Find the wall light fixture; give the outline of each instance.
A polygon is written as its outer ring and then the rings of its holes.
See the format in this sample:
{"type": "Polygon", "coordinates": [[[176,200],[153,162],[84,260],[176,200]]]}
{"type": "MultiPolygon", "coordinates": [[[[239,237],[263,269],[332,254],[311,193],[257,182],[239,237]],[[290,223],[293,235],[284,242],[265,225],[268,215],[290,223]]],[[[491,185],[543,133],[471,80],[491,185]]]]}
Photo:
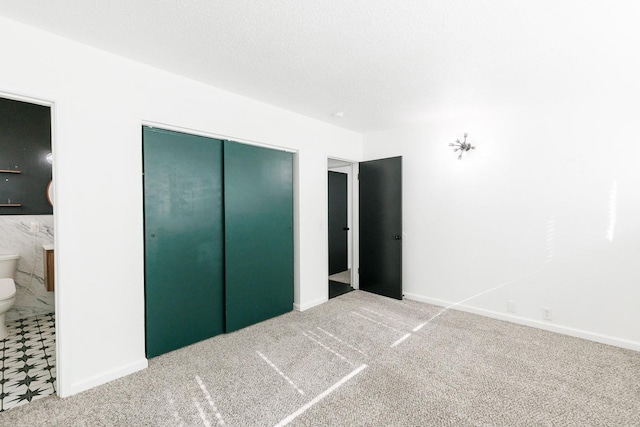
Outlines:
{"type": "Polygon", "coordinates": [[[468,144],[467,139],[468,133],[464,133],[464,138],[461,142],[458,138],[455,143],[450,143],[449,146],[455,147],[453,151],[455,152],[459,152],[461,153],[457,156],[459,161],[462,157],[463,153],[472,149],[475,149],[475,146],[472,146],[469,142],[468,144]]]}

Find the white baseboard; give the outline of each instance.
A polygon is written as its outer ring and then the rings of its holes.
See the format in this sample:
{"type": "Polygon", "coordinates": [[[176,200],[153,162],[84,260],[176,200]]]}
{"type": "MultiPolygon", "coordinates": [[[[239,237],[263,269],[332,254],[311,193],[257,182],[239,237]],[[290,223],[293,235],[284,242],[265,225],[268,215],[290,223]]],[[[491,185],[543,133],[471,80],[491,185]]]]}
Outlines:
{"type": "MultiPolygon", "coordinates": [[[[566,326],[544,322],[537,320],[520,317],[508,314],[462,304],[456,305],[453,309],[480,315],[487,317],[519,324],[570,336],[589,340],[605,344],[632,350],[636,351],[640,351],[640,342],[632,341],[566,326]]],[[[431,298],[416,294],[404,293],[404,297],[411,300],[422,302],[444,307],[450,306],[455,303],[452,302],[431,298]]]]}
{"type": "Polygon", "coordinates": [[[300,311],[304,311],[319,305],[323,303],[328,301],[328,297],[324,297],[326,298],[322,298],[303,304],[298,304],[294,303],[293,306],[294,310],[300,311]]]}
{"type": "Polygon", "coordinates": [[[148,368],[148,361],[146,358],[104,373],[83,380],[72,384],[68,393],[60,393],[60,397],[67,397],[82,392],[111,381],[131,374],[138,371],[148,368]]]}

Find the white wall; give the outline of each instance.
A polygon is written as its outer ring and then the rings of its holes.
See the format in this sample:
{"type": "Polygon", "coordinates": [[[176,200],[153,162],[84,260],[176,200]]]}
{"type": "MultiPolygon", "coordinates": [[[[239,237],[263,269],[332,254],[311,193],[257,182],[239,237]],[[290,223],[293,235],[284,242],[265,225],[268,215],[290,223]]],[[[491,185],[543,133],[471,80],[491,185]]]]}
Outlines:
{"type": "Polygon", "coordinates": [[[58,388],[61,396],[68,396],[145,367],[144,344],[142,167],[141,152],[141,125],[143,121],[170,125],[216,135],[297,150],[295,253],[295,304],[303,308],[326,300],[326,259],[317,256],[317,243],[326,241],[326,154],[343,158],[360,159],[362,147],[360,135],[96,50],[0,17],[0,40],[11,41],[3,44],[3,65],[0,69],[0,92],[43,99],[53,103],[55,204],[57,274],[56,285],[58,356],[58,388]]]}
{"type": "Polygon", "coordinates": [[[526,104],[526,99],[503,109],[487,108],[435,120],[419,126],[364,135],[364,159],[403,155],[404,261],[404,292],[409,297],[442,305],[454,303],[508,282],[514,282],[465,302],[462,308],[487,315],[640,350],[640,144],[637,130],[639,89],[632,69],[607,81],[607,86],[593,86],[582,96],[562,104],[526,104]],[[463,132],[469,132],[469,141],[478,147],[458,160],[448,144],[463,136],[463,132]],[[553,308],[553,321],[542,320],[541,306],[553,308]],[[506,313],[506,300],[515,300],[516,313],[506,313]]]}
{"type": "Polygon", "coordinates": [[[475,35],[460,27],[460,34],[467,34],[459,49],[450,51],[468,75],[468,80],[453,77],[446,91],[435,90],[431,110],[425,112],[423,125],[365,135],[364,159],[402,155],[404,163],[404,291],[410,297],[447,306],[494,288],[498,289],[463,302],[463,308],[483,314],[640,350],[640,193],[640,135],[637,128],[640,115],[640,56],[636,54],[640,36],[636,26],[637,7],[630,2],[579,6],[568,4],[549,9],[549,15],[542,19],[523,7],[522,14],[506,15],[506,25],[523,24],[526,28],[515,28],[504,36],[521,42],[515,51],[502,38],[467,56],[464,49],[473,45],[475,35]],[[458,160],[448,145],[468,131],[470,142],[478,147],[458,160]],[[494,69],[476,66],[475,56],[493,58],[494,69]],[[553,320],[542,320],[542,306],[552,308],[553,320]],[[515,301],[515,313],[507,313],[507,300],[515,301]]]}

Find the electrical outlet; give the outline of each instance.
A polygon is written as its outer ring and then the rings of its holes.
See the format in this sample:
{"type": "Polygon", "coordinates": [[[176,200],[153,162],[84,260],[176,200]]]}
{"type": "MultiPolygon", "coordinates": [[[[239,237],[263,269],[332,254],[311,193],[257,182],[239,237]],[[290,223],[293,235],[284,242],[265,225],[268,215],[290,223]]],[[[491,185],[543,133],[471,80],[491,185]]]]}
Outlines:
{"type": "Polygon", "coordinates": [[[507,300],[506,306],[507,312],[514,313],[516,312],[516,308],[515,301],[511,300],[507,300]]]}
{"type": "Polygon", "coordinates": [[[545,320],[549,320],[549,321],[553,320],[553,316],[552,309],[549,307],[542,307],[542,318],[545,320]]]}
{"type": "Polygon", "coordinates": [[[40,224],[37,222],[31,222],[30,227],[30,232],[33,233],[38,233],[40,229],[40,224]]]}

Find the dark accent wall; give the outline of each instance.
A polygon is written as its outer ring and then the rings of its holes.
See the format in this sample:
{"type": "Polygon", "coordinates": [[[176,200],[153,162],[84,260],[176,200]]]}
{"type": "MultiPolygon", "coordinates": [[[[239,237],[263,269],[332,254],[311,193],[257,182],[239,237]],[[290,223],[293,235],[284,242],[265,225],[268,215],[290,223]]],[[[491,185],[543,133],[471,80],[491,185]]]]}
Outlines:
{"type": "Polygon", "coordinates": [[[53,210],[47,199],[46,190],[52,176],[52,166],[46,159],[47,154],[51,152],[51,113],[49,107],[13,100],[0,98],[0,170],[21,170],[20,174],[8,173],[0,173],[0,205],[7,204],[10,199],[12,203],[20,203],[21,207],[6,207],[0,206],[0,215],[52,214],[53,210]]]}

